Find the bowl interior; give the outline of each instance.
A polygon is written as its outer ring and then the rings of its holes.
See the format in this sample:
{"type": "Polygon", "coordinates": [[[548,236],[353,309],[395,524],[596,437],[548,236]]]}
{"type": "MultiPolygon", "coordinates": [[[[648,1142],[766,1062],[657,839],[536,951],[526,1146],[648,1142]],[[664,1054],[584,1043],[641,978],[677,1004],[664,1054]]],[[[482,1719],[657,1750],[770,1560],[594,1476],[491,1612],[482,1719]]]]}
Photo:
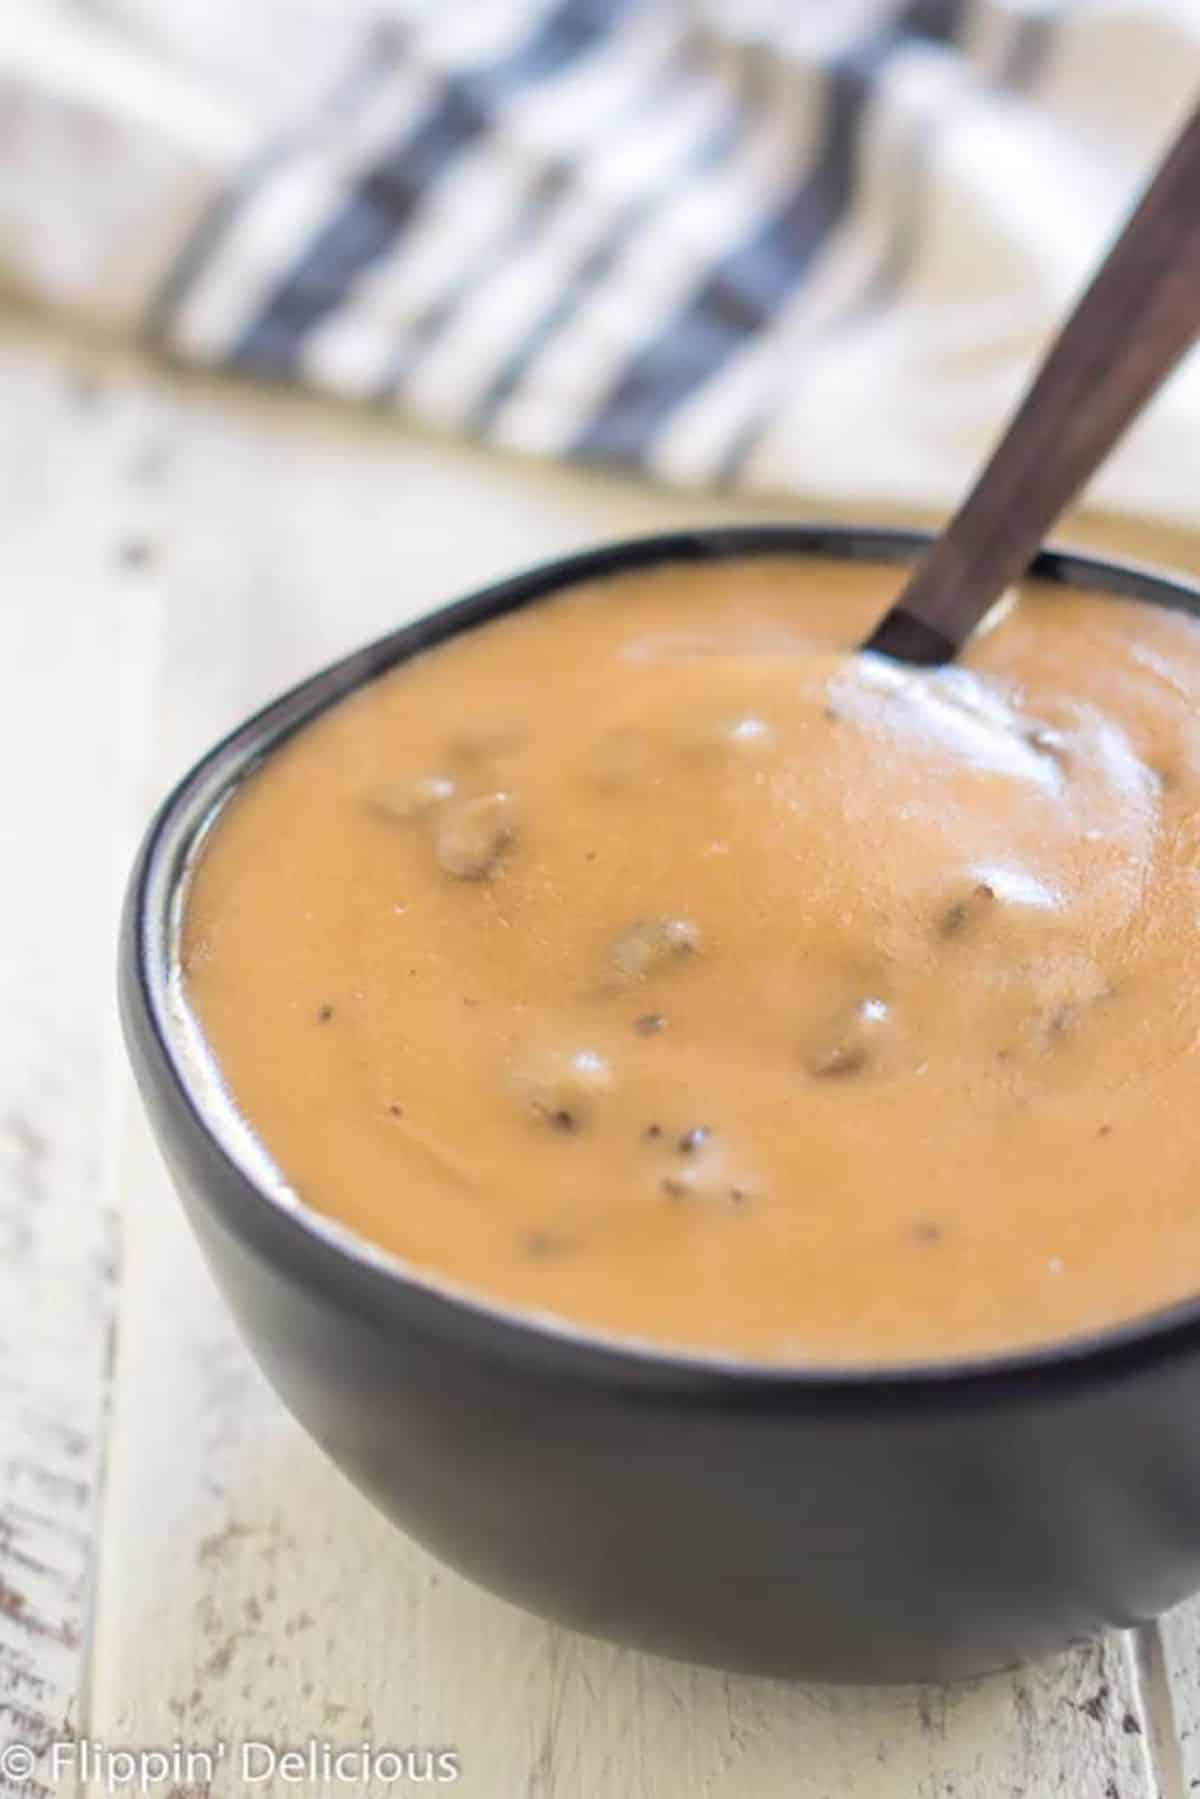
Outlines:
{"type": "MultiPolygon", "coordinates": [[[[265,1207],[286,1232],[303,1238],[302,1252],[324,1258],[331,1278],[366,1280],[362,1295],[390,1306],[412,1304],[438,1327],[480,1336],[507,1351],[547,1344],[589,1371],[627,1379],[708,1379],[777,1389],[910,1391],[915,1384],[945,1391],[964,1382],[1003,1384],[1035,1371],[1068,1373],[1101,1361],[1164,1353],[1173,1334],[1200,1334],[1200,1296],[1091,1335],[1005,1354],[924,1364],[830,1368],[758,1362],[603,1335],[554,1317],[518,1312],[427,1271],[414,1268],[301,1203],[236,1108],[183,996],[176,948],[190,870],[219,811],[240,784],[286,739],[350,693],[398,664],[458,633],[586,581],[666,562],[702,563],[765,555],[901,564],[915,560],[931,539],[926,532],[840,525],[799,525],[686,532],[621,542],[539,567],[432,612],[353,653],[289,691],[238,727],[203,758],[167,797],[147,833],[131,884],[127,910],[126,973],[134,995],[135,1029],[153,1062],[152,1077],[238,1182],[247,1225],[265,1207]]],[[[1051,548],[1042,552],[1030,573],[1041,579],[1152,603],[1200,617],[1200,587],[1168,573],[1051,548]]]]}

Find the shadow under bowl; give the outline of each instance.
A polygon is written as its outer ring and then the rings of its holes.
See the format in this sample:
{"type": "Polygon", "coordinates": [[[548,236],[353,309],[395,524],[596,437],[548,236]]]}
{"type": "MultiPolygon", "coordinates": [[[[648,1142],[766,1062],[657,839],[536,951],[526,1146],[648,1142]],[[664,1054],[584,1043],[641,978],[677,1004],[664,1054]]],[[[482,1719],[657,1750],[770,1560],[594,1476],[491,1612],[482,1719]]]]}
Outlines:
{"type": "MultiPolygon", "coordinates": [[[[1110,1627],[1144,1622],[1200,1586],[1200,1308],[1191,1302],[1091,1338],[984,1360],[848,1371],[765,1365],[631,1345],[529,1317],[411,1269],[287,1198],[264,1174],[231,1107],[191,1053],[172,968],[174,935],[191,858],[221,801],[289,735],[378,673],[457,633],[586,580],[635,568],[768,554],[905,563],[926,547],[924,533],[845,526],[786,526],[692,532],[624,542],[539,568],[442,609],[339,662],[271,704],[211,751],[169,795],[148,830],[128,887],[119,956],[125,1036],[150,1119],[201,1245],[249,1345],[289,1409],[353,1481],[395,1522],[452,1566],[531,1611],[622,1643],[734,1670],[808,1679],[878,1682],[960,1678],[1030,1660],[1110,1627]]],[[[1200,614],[1200,589],[1161,574],[1051,550],[1034,565],[1037,576],[1200,614]]]]}

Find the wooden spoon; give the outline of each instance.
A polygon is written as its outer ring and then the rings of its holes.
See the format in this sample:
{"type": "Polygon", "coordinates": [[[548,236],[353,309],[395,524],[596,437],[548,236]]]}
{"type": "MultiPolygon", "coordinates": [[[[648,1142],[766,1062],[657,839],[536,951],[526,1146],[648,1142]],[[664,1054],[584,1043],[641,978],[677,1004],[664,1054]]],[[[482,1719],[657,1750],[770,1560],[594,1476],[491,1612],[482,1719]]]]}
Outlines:
{"type": "Polygon", "coordinates": [[[1139,205],[1057,339],[993,455],[949,525],[920,562],[898,599],[863,646],[913,664],[936,665],[953,658],[1006,587],[1026,571],[1053,521],[1080,489],[1200,332],[1200,109],[1196,110],[1161,164],[1139,205]]]}

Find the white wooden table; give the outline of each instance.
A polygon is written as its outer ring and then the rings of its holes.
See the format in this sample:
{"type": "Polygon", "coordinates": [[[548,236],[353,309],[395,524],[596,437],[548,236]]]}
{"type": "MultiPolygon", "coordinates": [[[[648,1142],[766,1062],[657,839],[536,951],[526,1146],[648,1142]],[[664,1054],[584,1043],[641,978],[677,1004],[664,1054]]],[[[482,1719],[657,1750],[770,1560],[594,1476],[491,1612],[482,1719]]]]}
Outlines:
{"type": "MultiPolygon", "coordinates": [[[[139,830],[166,783],[225,727],[303,672],[468,584],[603,535],[779,509],[666,496],[620,482],[522,466],[293,398],[182,378],[0,318],[0,573],[3,779],[0,829],[0,1746],[78,1737],[139,1750],[229,1745],[212,1778],[173,1778],[147,1788],[180,1799],[258,1791],[404,1791],[383,1781],[243,1782],[236,1747],[247,1741],[457,1749],[462,1791],[484,1799],[1142,1799],[1178,1799],[1200,1784],[1200,1610],[1012,1676],[949,1691],[821,1689],[738,1679],[626,1652],[550,1627],[474,1589],[385,1525],[289,1420],[244,1352],[187,1232],[132,1095],[114,1019],[111,968],[119,891],[139,830]]],[[[46,1752],[29,1778],[0,1774],[0,1794],[103,1791],[104,1775],[53,1774],[46,1752]]],[[[1200,547],[1158,546],[1200,566],[1200,547]]]]}

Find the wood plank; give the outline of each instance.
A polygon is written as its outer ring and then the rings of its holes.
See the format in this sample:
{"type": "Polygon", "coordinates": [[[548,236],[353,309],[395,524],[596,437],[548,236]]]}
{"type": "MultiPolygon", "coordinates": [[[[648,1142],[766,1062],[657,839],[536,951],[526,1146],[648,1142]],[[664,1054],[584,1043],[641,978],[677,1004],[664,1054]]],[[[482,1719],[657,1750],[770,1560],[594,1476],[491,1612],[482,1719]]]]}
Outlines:
{"type": "MultiPolygon", "coordinates": [[[[158,634],[157,583],[139,556],[151,500],[130,473],[158,405],[136,383],[105,393],[69,361],[16,333],[0,330],[0,630],[5,676],[0,722],[0,764],[6,771],[0,821],[0,1382],[0,1745],[12,1738],[35,1746],[81,1725],[91,1566],[98,1503],[117,1246],[112,1189],[117,1066],[111,988],[118,892],[137,816],[132,794],[158,634]]],[[[0,1795],[19,1790],[0,1770],[0,1795]]]]}
{"type": "Polygon", "coordinates": [[[213,1799],[238,1793],[237,1745],[253,1741],[457,1749],[465,1791],[492,1799],[786,1799],[1039,1799],[1056,1792],[1083,1799],[1149,1799],[1156,1792],[1127,1643],[1121,1638],[1025,1672],[943,1692],[814,1688],[730,1677],[624,1651],[547,1625],[487,1595],[434,1562],[375,1515],[284,1414],[249,1363],[195,1255],[153,1152],[139,1128],[125,1172],[140,1215],[131,1228],[140,1248],[122,1321],[130,1360],[121,1373],[103,1632],[97,1662],[96,1730],[109,1742],[229,1744],[212,1787],[213,1799]]]}
{"type": "MultiPolygon", "coordinates": [[[[1137,1648],[1144,1713],[1158,1774],[1160,1799],[1179,1799],[1200,1789],[1200,1599],[1193,1599],[1137,1633],[1137,1648]]],[[[1103,547],[1184,570],[1200,578],[1200,537],[1110,521],[1103,526],[1092,524],[1088,532],[1103,547]]]]}
{"type": "MultiPolygon", "coordinates": [[[[466,1790],[488,1798],[685,1799],[1018,1799],[1149,1799],[1158,1791],[1131,1640],[1120,1637],[1029,1671],[946,1692],[831,1690],[725,1677],[594,1643],[524,1615],[447,1572],[377,1518],[282,1412],[242,1349],[192,1245],[136,1110],[131,1109],[122,1167],[127,1239],[91,1724],[108,1743],[230,1745],[211,1786],[212,1798],[240,1792],[235,1745],[250,1740],[458,1749],[466,1790]]],[[[328,656],[475,581],[590,538],[691,520],[780,513],[781,507],[664,496],[642,487],[497,459],[291,399],[188,380],[174,391],[165,643],[156,746],[158,787],[248,707],[328,656]]]]}

